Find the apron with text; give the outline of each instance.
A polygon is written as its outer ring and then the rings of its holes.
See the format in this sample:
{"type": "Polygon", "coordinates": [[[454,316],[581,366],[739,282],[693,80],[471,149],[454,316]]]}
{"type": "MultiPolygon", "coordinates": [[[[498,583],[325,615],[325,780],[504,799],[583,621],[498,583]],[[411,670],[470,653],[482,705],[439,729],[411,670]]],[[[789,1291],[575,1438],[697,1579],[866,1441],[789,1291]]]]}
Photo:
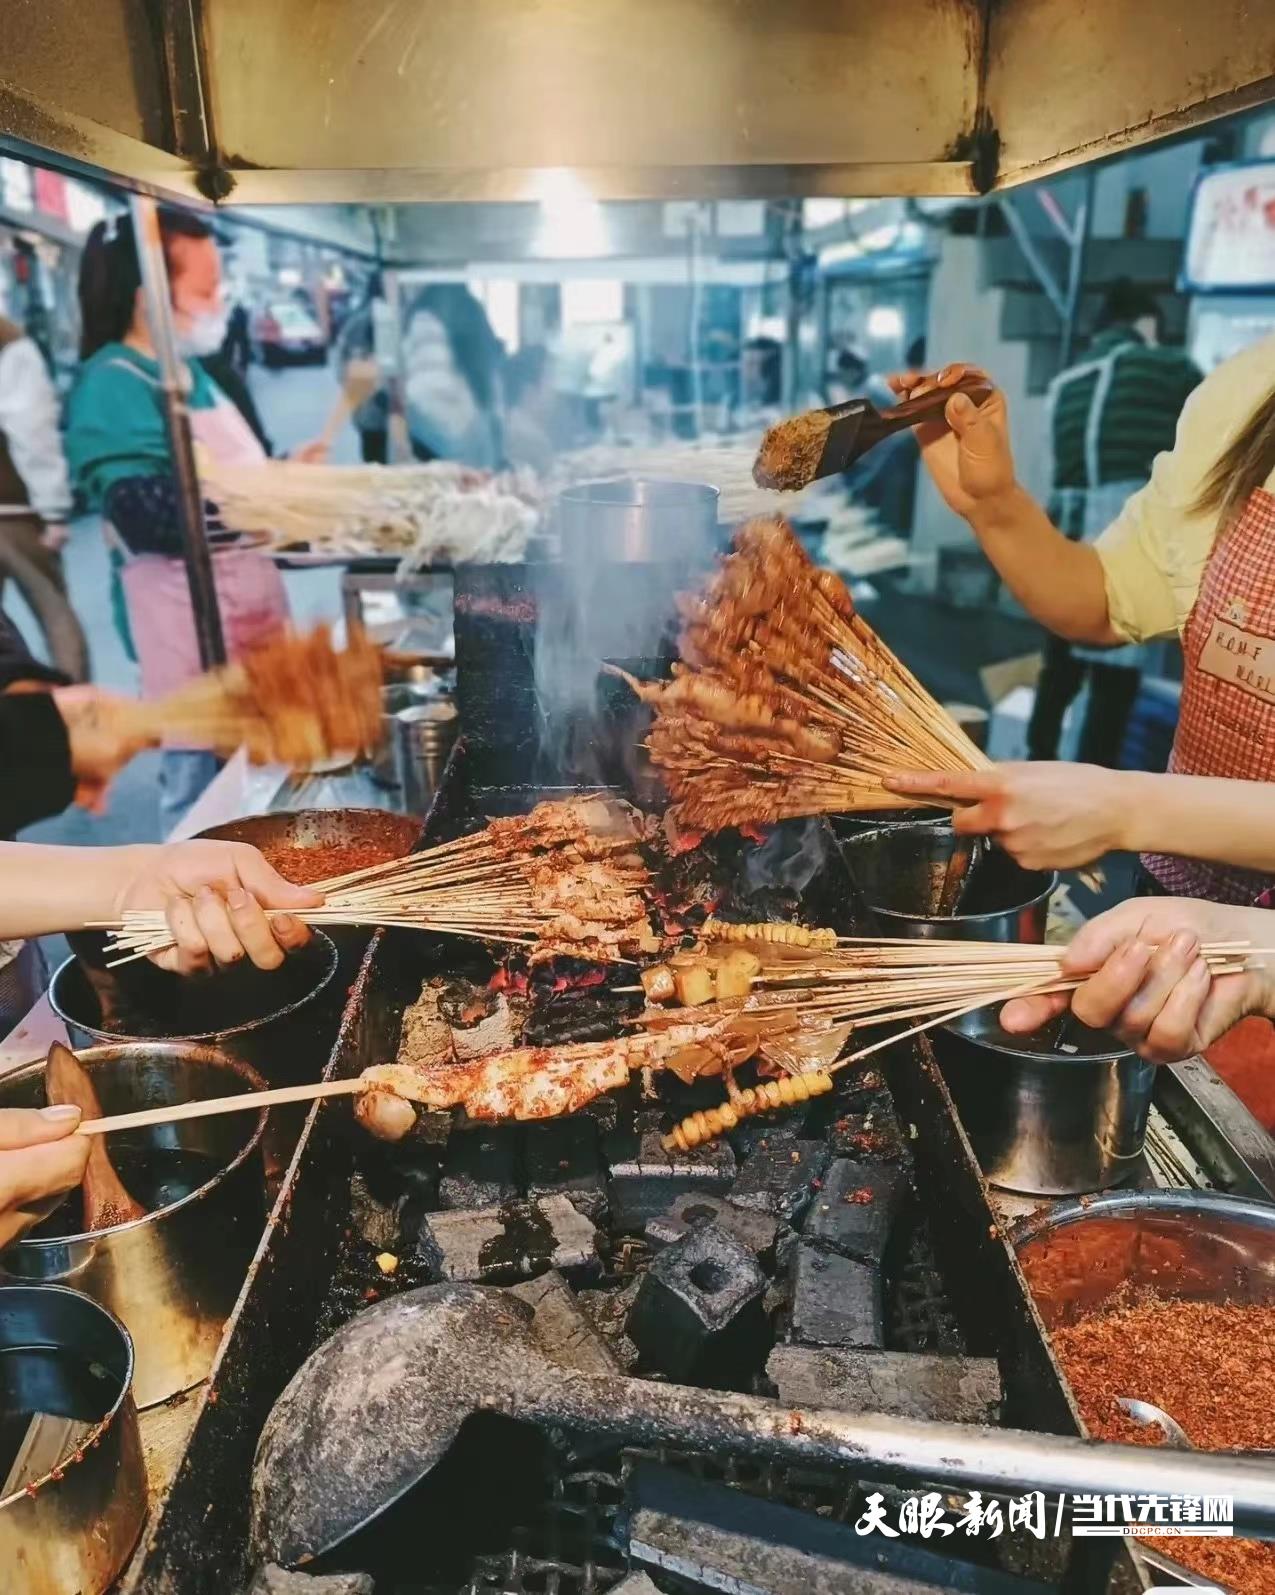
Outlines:
{"type": "MultiPolygon", "coordinates": [[[[130,557],[121,574],[146,698],[156,698],[181,687],[201,672],[201,664],[184,561],[157,555],[130,557]]],[[[278,631],[288,622],[288,607],[282,576],[271,560],[255,549],[233,547],[213,551],[212,562],[228,658],[233,659],[278,631]]],[[[258,463],[267,457],[237,409],[222,396],[214,406],[189,412],[194,439],[223,465],[258,463]]]]}
{"type": "MultiPolygon", "coordinates": [[[[1275,782],[1275,495],[1260,489],[1252,494],[1237,521],[1215,543],[1183,635],[1184,672],[1181,708],[1169,768],[1172,773],[1275,782]]],[[[1273,884],[1271,875],[1158,853],[1144,856],[1143,864],[1170,894],[1248,905],[1273,884]]]]}

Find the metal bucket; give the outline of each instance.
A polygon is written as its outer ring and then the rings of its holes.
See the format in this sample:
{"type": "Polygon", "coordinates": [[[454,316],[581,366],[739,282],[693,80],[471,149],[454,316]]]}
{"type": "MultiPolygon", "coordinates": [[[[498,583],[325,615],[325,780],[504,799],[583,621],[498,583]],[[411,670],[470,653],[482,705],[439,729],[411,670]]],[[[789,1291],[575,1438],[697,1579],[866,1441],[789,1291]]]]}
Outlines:
{"type": "Polygon", "coordinates": [[[101,1595],[114,1585],[136,1542],[147,1512],[147,1477],[132,1390],[134,1355],[129,1333],[113,1316],[83,1293],[53,1285],[20,1285],[0,1289],[0,1416],[13,1421],[2,1426],[19,1447],[16,1458],[7,1444],[0,1459],[0,1565],[5,1589],[27,1595],[101,1595]]]}
{"type": "Polygon", "coordinates": [[[968,910],[954,916],[934,917],[933,912],[956,841],[951,825],[922,822],[880,827],[842,841],[842,855],[883,935],[925,939],[953,939],[1040,943],[1044,940],[1050,899],[1060,880],[1056,872],[1026,871],[1001,850],[992,845],[970,885],[968,910]]]}
{"type": "Polygon", "coordinates": [[[380,737],[376,751],[368,766],[368,774],[377,785],[390,790],[398,788],[400,784],[397,768],[394,732],[395,722],[400,711],[424,705],[434,701],[447,701],[435,686],[408,682],[383,686],[381,692],[380,737]]]}
{"type": "Polygon", "coordinates": [[[876,830],[887,830],[900,826],[914,825],[943,826],[950,824],[950,815],[946,809],[926,808],[919,807],[873,813],[829,815],[828,818],[832,831],[840,843],[876,830]]]}
{"type": "Polygon", "coordinates": [[[1155,1066],[1139,1058],[1114,1037],[1069,1020],[1055,1047],[1054,1027],[1036,1036],[1010,1035],[1000,1028],[995,1007],[968,1014],[935,1034],[935,1051],[967,1132],[988,1182],[1004,1189],[1036,1195],[1067,1195],[1100,1190],[1128,1178],[1141,1155],[1154,1086],[1155,1066]]]}
{"type": "Polygon", "coordinates": [[[674,563],[699,561],[715,547],[718,536],[718,489],[707,484],[625,478],[617,480],[579,484],[563,491],[556,500],[555,515],[564,563],[591,566],[601,561],[616,563],[674,563]]]}
{"type": "Polygon", "coordinates": [[[458,723],[456,707],[451,701],[438,701],[404,708],[394,716],[393,727],[395,765],[403,809],[407,814],[424,816],[428,811],[439,786],[457,735],[458,723]]]}
{"type": "Polygon", "coordinates": [[[285,1084],[313,1078],[317,1059],[303,1042],[309,1041],[309,1023],[338,966],[338,950],[330,937],[316,929],[309,944],[288,956],[281,968],[265,972],[245,961],[207,976],[180,977],[142,960],[124,967],[124,979],[70,957],[56,970],[48,992],[51,1007],[65,1023],[74,1049],[123,1043],[178,1042],[212,1047],[259,1070],[271,1084],[285,1084]],[[111,1016],[104,1014],[103,1004],[114,1008],[111,1016]]]}
{"type": "MultiPolygon", "coordinates": [[[[165,1188],[175,1196],[137,1220],[90,1233],[43,1236],[29,1234],[0,1254],[0,1281],[68,1281],[114,1312],[132,1333],[136,1348],[135,1399],[144,1408],[198,1383],[207,1375],[264,1224],[264,1179],[260,1146],[267,1116],[266,1110],[193,1119],[114,1133],[108,1146],[127,1187],[134,1168],[135,1200],[165,1188]]],[[[212,1048],[184,1045],[142,1044],[91,1049],[78,1054],[107,1115],[266,1088],[260,1074],[212,1048]]],[[[44,1064],[36,1062],[0,1079],[0,1107],[36,1107],[44,1104],[44,1064]]]]}

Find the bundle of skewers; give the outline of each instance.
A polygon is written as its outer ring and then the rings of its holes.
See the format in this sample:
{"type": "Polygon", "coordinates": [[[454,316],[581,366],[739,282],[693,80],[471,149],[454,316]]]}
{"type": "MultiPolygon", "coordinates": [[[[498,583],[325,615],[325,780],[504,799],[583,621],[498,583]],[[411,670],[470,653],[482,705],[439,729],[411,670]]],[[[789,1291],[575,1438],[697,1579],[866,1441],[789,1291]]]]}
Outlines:
{"type": "Polygon", "coordinates": [[[297,769],[334,756],[353,757],[374,752],[380,732],[380,654],[361,632],[353,631],[344,650],[335,649],[328,627],[321,625],[305,635],[285,630],[246,653],[235,663],[210,671],[161,699],[123,703],[112,711],[126,721],[125,730],[141,744],[161,741],[206,749],[228,757],[243,746],[254,763],[281,763],[297,769]]]}
{"type": "MultiPolygon", "coordinates": [[[[314,883],[325,903],[295,915],[308,923],[403,927],[482,940],[526,945],[533,962],[564,953],[604,962],[656,952],[661,944],[649,920],[645,894],[651,877],[639,848],[647,835],[648,821],[628,805],[600,795],[539,804],[529,815],[495,819],[481,830],[418,853],[314,883]]],[[[113,965],[161,952],[173,942],[162,912],[135,910],[109,926],[113,965]]]]}
{"type": "Polygon", "coordinates": [[[200,483],[225,529],[265,538],[277,549],[304,547],[316,555],[337,557],[374,554],[398,555],[412,562],[496,562],[520,559],[540,517],[523,484],[446,462],[401,466],[345,466],[273,461],[229,467],[201,454],[199,462],[200,483]]]}
{"type": "Polygon", "coordinates": [[[751,520],[736,531],[734,546],[701,596],[681,599],[680,659],[669,682],[642,682],[611,666],[656,713],[646,746],[675,800],[671,817],[685,832],[704,832],[819,813],[883,810],[916,803],[885,790],[882,779],[891,771],[910,768],[957,771],[988,767],[986,757],[855,611],[848,592],[836,573],[815,568],[784,519],[751,520]]]}
{"type": "MultiPolygon", "coordinates": [[[[686,1085],[720,1076],[727,1094],[720,1106],[690,1114],[664,1138],[667,1149],[689,1150],[734,1128],[747,1117],[808,1101],[833,1090],[835,1074],[913,1035],[1011,998],[1074,990],[1081,979],[1062,973],[1063,949],[1044,945],[843,938],[830,931],[775,924],[729,925],[709,920],[701,931],[705,944],[643,972],[642,990],[659,1001],[659,973],[671,973],[677,1007],[650,1006],[632,1022],[630,1035],[551,1048],[526,1046],[461,1060],[445,1047],[429,1059],[372,1066],[362,1075],[367,1092],[358,1116],[373,1133],[392,1140],[411,1130],[414,1104],[434,1111],[460,1108],[477,1120],[535,1120],[577,1111],[600,1094],[623,1087],[636,1072],[650,1090],[654,1074],[667,1071],[686,1085]],[[846,1051],[860,1028],[906,1026],[846,1051]],[[751,1063],[755,1084],[741,1087],[735,1073],[751,1063]]],[[[1244,972],[1254,951],[1242,943],[1217,943],[1201,951],[1214,977],[1244,972]]]]}

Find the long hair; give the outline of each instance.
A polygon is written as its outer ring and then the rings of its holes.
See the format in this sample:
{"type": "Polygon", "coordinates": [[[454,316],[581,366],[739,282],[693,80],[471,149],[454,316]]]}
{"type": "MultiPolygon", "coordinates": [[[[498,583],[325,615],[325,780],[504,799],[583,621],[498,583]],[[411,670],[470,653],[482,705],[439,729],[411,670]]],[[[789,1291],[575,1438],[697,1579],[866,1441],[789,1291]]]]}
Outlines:
{"type": "MultiPolygon", "coordinates": [[[[78,281],[78,293],[81,321],[80,358],[87,359],[108,343],[122,340],[132,324],[141,276],[131,216],[124,214],[96,224],[89,234],[81,259],[78,281]]],[[[206,239],[213,236],[211,227],[197,215],[169,207],[161,207],[159,214],[161,234],[166,250],[174,238],[206,239]]]]}
{"type": "Polygon", "coordinates": [[[1219,530],[1224,530],[1241,510],[1253,492],[1263,486],[1275,468],[1275,388],[1257,407],[1238,435],[1212,466],[1192,506],[1194,514],[1216,514],[1219,530]]]}
{"type": "Polygon", "coordinates": [[[407,321],[423,310],[432,313],[444,328],[455,364],[482,410],[491,411],[499,397],[499,383],[505,360],[504,345],[492,329],[483,305],[462,283],[434,283],[426,286],[412,303],[407,321]]]}

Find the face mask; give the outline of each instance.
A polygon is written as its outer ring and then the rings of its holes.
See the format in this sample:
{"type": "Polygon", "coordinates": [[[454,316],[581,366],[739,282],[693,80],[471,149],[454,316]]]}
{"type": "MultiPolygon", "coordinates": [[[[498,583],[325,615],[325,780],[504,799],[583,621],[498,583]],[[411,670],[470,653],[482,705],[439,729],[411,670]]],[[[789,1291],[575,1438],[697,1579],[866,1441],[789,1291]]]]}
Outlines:
{"type": "Polygon", "coordinates": [[[175,329],[176,340],[179,351],[184,355],[198,357],[215,353],[221,346],[225,338],[228,322],[228,312],[224,309],[200,312],[185,317],[184,323],[175,329]]]}

